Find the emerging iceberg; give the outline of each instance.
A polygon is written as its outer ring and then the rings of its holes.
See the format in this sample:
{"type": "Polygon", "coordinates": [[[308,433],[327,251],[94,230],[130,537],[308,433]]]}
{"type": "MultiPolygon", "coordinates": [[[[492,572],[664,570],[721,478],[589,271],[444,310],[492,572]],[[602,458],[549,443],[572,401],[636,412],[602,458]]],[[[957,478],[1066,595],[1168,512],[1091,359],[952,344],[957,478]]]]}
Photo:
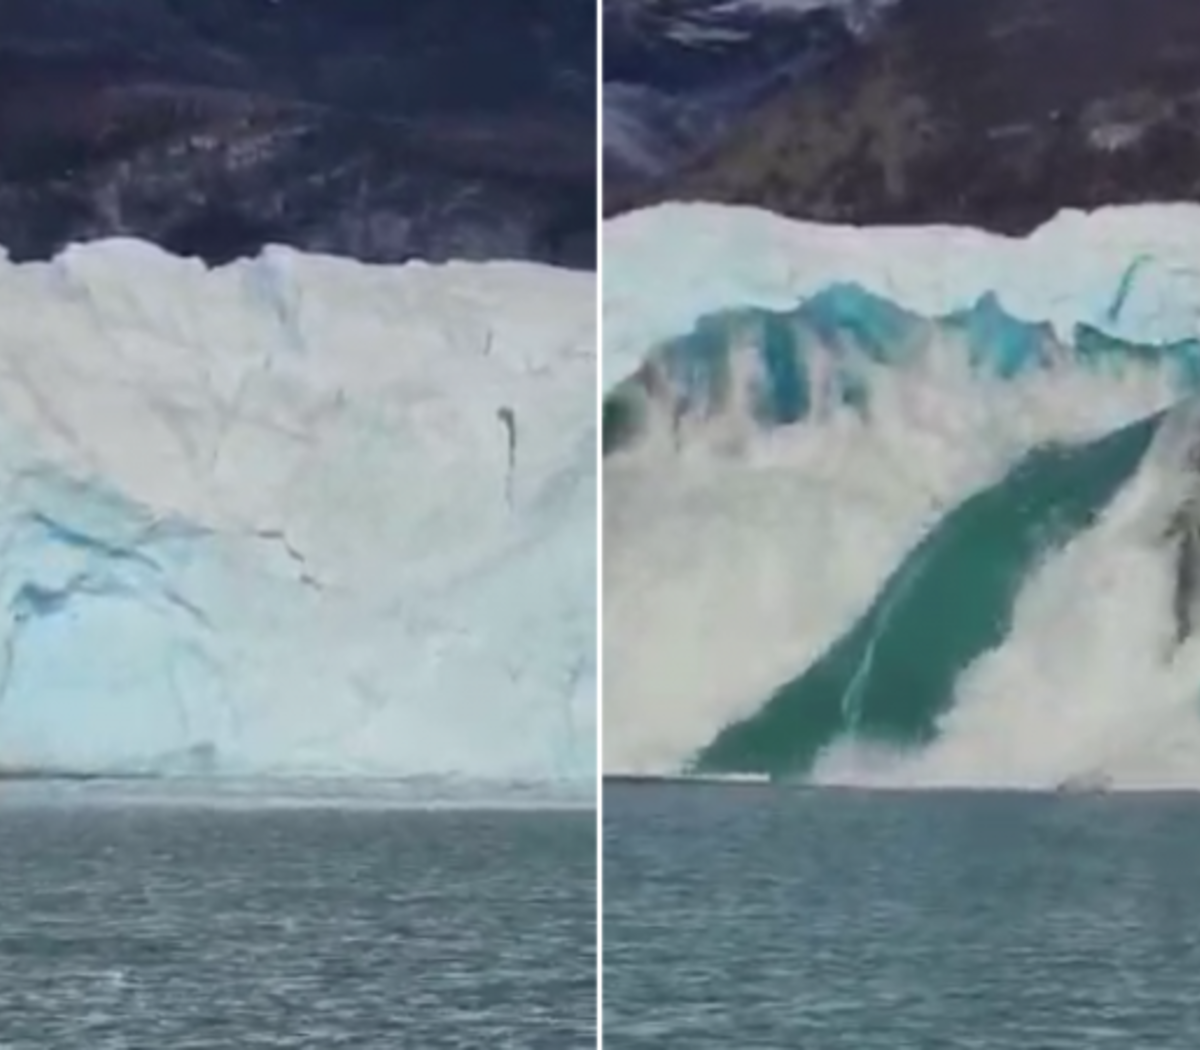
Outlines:
{"type": "Polygon", "coordinates": [[[589,276],[523,264],[375,267],[280,249],[213,271],[137,242],[111,241],[71,249],[49,264],[0,265],[0,765],[4,768],[587,779],[594,769],[595,387],[593,279],[589,276]]]}
{"type": "MultiPolygon", "coordinates": [[[[1082,493],[1067,515],[1095,550],[1112,538],[1091,526],[1110,504],[1126,507],[1127,461],[1096,493],[1091,475],[1076,463],[1048,496],[977,518],[990,493],[1025,495],[1018,464],[1052,459],[1062,447],[1089,449],[1168,409],[1200,387],[1200,206],[1168,205],[1063,213],[1025,239],[951,228],[856,229],[790,221],[758,210],[707,205],[666,205],[610,221],[605,234],[605,682],[604,761],[612,773],[829,771],[816,757],[849,726],[882,729],[865,737],[893,739],[895,706],[876,719],[884,696],[919,659],[922,679],[900,700],[919,712],[898,735],[923,743],[936,733],[965,740],[966,694],[986,692],[990,746],[947,744],[935,776],[958,783],[1058,783],[1078,771],[1094,772],[1097,748],[1051,755],[1034,747],[1046,719],[1018,719],[1021,696],[1054,694],[1053,682],[1029,686],[1045,657],[1026,657],[1034,638],[1022,601],[1046,560],[1057,565],[1061,501],[1082,493]],[[931,632],[954,642],[933,661],[913,655],[914,641],[931,632]],[[977,604],[951,631],[941,627],[961,602],[977,604]],[[986,546],[990,560],[973,582],[965,567],[986,546]],[[1000,579],[986,575],[1004,560],[1020,569],[1000,579]],[[926,560],[933,549],[962,559],[926,560]],[[975,593],[942,599],[960,585],[975,593]],[[1013,649],[1003,660],[980,655],[1013,649]]],[[[1061,696],[1096,697],[1079,670],[1104,654],[1150,653],[1135,675],[1109,676],[1127,698],[1141,698],[1162,660],[1159,640],[1123,648],[1102,639],[1074,602],[1061,696]]],[[[1118,596],[1105,611],[1170,635],[1169,551],[1162,543],[1132,544],[1132,559],[1154,565],[1154,597],[1118,596]]],[[[1125,724],[1062,703],[1078,740],[1125,724]]],[[[1091,589],[1114,565],[1105,556],[1079,573],[1091,589]]],[[[1184,761],[1187,783],[1200,783],[1200,757],[1184,761]]]]}

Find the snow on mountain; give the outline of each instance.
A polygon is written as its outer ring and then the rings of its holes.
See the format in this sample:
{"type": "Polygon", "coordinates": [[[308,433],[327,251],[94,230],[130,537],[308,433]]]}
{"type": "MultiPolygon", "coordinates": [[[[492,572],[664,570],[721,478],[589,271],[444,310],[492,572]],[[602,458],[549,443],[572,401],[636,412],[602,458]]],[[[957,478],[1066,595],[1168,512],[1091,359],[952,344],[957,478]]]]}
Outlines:
{"type": "Polygon", "coordinates": [[[213,271],[132,240],[73,247],[49,263],[0,264],[0,652],[0,766],[11,768],[425,775],[586,780],[594,767],[594,280],[586,275],[521,263],[374,266],[276,248],[213,271]]]}

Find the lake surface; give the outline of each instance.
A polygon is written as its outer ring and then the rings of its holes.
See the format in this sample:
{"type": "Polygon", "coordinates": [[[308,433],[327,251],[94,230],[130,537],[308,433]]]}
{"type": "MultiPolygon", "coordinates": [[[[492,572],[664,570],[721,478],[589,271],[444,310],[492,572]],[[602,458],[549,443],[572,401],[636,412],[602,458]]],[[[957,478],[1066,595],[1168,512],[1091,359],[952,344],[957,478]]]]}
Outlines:
{"type": "Polygon", "coordinates": [[[1193,1050],[1200,1045],[1200,796],[1065,796],[967,793],[868,793],[715,785],[609,785],[604,792],[604,1037],[610,1050],[734,1048],[738,1050],[1078,1050],[1082,1048],[1193,1050]]]}
{"type": "Polygon", "coordinates": [[[169,798],[146,804],[137,792],[111,793],[22,787],[7,794],[0,784],[0,1049],[5,1050],[187,1050],[269,1048],[590,1048],[595,1046],[595,813],[590,808],[426,809],[315,804],[311,797],[260,809],[244,796],[235,806],[169,798]]]}

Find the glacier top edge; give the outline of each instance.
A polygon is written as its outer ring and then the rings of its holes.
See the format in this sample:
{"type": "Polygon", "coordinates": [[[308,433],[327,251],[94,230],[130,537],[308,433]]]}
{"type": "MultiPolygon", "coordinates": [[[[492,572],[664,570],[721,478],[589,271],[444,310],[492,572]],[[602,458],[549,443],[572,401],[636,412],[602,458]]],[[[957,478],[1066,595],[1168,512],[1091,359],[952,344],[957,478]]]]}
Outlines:
{"type": "Polygon", "coordinates": [[[176,254],[152,241],[130,236],[108,236],[85,241],[70,242],[49,259],[12,260],[10,248],[0,242],[0,266],[25,269],[51,268],[70,264],[75,260],[97,255],[110,258],[157,262],[203,273],[235,272],[262,263],[285,266],[300,260],[310,260],[309,264],[335,268],[380,271],[480,272],[545,273],[572,275],[579,284],[594,280],[594,272],[576,270],[528,260],[506,259],[432,261],[423,259],[413,259],[403,262],[382,262],[361,260],[337,253],[309,251],[284,244],[266,244],[256,253],[218,265],[210,265],[199,257],[176,254]]]}
{"type": "Polygon", "coordinates": [[[832,225],[791,219],[755,207],[671,202],[608,220],[603,231],[604,386],[607,390],[637,368],[653,346],[689,330],[701,316],[736,307],[787,309],[833,283],[853,283],[914,312],[934,317],[970,307],[991,292],[1015,318],[1052,325],[1059,337],[1068,340],[1082,323],[1131,342],[1161,344],[1195,337],[1200,331],[1200,205],[1187,203],[1111,206],[1091,212],[1065,209],[1026,237],[1013,237],[973,228],[948,226],[866,227],[832,225]]]}
{"type": "Polygon", "coordinates": [[[70,244],[51,260],[13,262],[0,248],[0,325],[17,360],[28,363],[32,346],[42,358],[50,345],[93,343],[91,354],[81,354],[79,344],[69,353],[82,366],[122,371],[222,367],[245,368],[289,351],[289,367],[309,375],[327,389],[338,385],[329,371],[368,377],[380,365],[412,376],[417,365],[439,371],[452,388],[474,371],[481,380],[498,367],[524,372],[571,359],[590,362],[595,355],[595,274],[522,261],[372,263],[271,245],[257,255],[212,268],[198,259],[175,255],[150,242],[125,237],[70,244]],[[373,355],[373,366],[366,348],[402,345],[408,354],[373,355]],[[452,375],[456,362],[467,369],[466,375],[452,375]]]}

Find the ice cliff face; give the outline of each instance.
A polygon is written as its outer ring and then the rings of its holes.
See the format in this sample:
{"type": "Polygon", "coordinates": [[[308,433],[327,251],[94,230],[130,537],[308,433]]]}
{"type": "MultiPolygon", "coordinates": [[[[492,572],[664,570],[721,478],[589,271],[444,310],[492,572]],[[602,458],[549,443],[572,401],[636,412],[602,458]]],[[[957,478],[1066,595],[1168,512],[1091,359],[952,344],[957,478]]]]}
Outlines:
{"type": "Polygon", "coordinates": [[[0,766],[48,768],[587,778],[594,766],[594,594],[595,516],[593,284],[588,276],[523,264],[375,267],[280,249],[212,271],[135,241],[111,241],[69,250],[51,262],[0,267],[0,766]]]}
{"type": "MultiPolygon", "coordinates": [[[[1169,407],[1200,387],[1200,206],[1171,204],[1062,213],[1027,237],[1009,238],[963,227],[855,228],[797,222],[754,209],[672,204],[622,217],[606,224],[604,305],[605,461],[604,762],[609,771],[667,771],[682,768],[726,727],[758,712],[775,690],[814,667],[872,606],[889,577],[954,506],[997,484],[1032,450],[1055,442],[1088,443],[1169,407]]],[[[1089,578],[1059,609],[1076,610],[1099,589],[1089,578]]],[[[1072,680],[1051,696],[1096,697],[1098,691],[1072,680]]],[[[1003,698],[1035,695],[1011,677],[993,691],[1003,698]]],[[[1076,640],[1059,650],[1077,663],[1085,629],[1063,624],[1076,640]]],[[[1016,750],[1010,737],[996,735],[991,753],[1016,750]]],[[[1012,724],[1002,708],[991,725],[1012,724]]],[[[1022,670],[1040,664],[1020,656],[1022,670]]]]}

